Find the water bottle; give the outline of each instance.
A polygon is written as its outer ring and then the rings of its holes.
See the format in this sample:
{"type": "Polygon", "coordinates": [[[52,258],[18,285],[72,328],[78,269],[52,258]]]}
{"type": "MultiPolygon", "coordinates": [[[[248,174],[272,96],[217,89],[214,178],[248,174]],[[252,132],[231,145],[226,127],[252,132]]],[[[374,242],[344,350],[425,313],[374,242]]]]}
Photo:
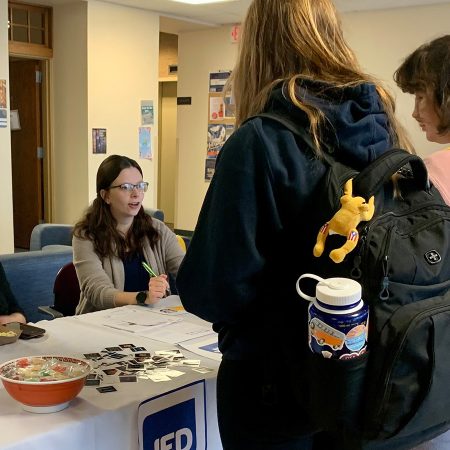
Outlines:
{"type": "Polygon", "coordinates": [[[367,349],[369,310],[361,298],[361,285],[354,280],[345,278],[333,278],[325,279],[313,274],[304,274],[298,278],[296,285],[298,294],[303,298],[311,302],[308,309],[308,334],[309,346],[312,352],[319,354],[326,358],[348,359],[357,357],[365,353],[367,349]],[[317,280],[316,291],[316,296],[312,297],[301,291],[299,283],[304,278],[311,278],[317,280]]]}

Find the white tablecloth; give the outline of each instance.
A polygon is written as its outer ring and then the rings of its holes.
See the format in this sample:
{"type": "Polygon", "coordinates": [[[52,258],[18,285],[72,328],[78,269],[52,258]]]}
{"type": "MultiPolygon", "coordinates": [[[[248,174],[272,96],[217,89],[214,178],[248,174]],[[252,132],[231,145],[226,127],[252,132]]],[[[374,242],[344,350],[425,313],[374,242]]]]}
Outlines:
{"type": "MultiPolygon", "coordinates": [[[[170,381],[156,383],[147,379],[136,383],[121,383],[115,385],[117,392],[102,394],[93,387],[85,387],[76,399],[72,401],[68,408],[60,412],[48,414],[37,414],[24,411],[21,406],[7,394],[1,384],[0,389],[0,450],[7,450],[99,450],[139,450],[137,417],[139,404],[145,400],[205,378],[206,393],[207,444],[209,450],[221,450],[217,426],[215,388],[218,362],[182,350],[185,357],[193,359],[201,359],[202,366],[214,368],[213,372],[202,374],[186,369],[186,374],[170,381]]],[[[128,342],[145,348],[150,351],[174,348],[174,344],[168,344],[124,331],[103,327],[100,320],[97,325],[92,319],[102,314],[93,313],[85,316],[70,317],[47,321],[42,321],[36,324],[48,331],[42,338],[27,341],[19,340],[15,343],[0,347],[0,362],[24,356],[51,354],[61,354],[80,357],[85,353],[97,352],[105,348],[128,342]]],[[[189,315],[183,317],[198,323],[199,319],[189,315]]]]}

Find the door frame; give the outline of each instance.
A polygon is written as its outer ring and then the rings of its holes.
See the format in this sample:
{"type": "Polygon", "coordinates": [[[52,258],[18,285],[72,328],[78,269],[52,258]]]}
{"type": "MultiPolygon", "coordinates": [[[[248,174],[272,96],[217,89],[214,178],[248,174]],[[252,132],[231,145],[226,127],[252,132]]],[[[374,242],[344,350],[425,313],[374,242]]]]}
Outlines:
{"type": "Polygon", "coordinates": [[[44,221],[51,224],[54,213],[53,190],[53,167],[51,129],[51,71],[51,59],[44,59],[41,61],[42,65],[42,78],[41,89],[42,107],[41,111],[42,117],[42,137],[44,149],[43,168],[44,211],[44,221]]]}

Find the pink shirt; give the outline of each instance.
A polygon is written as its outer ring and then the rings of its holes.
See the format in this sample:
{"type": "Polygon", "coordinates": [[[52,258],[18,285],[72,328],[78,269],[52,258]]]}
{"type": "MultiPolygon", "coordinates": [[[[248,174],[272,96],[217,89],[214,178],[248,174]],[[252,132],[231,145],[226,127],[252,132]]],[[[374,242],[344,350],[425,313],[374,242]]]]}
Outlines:
{"type": "Polygon", "coordinates": [[[424,161],[428,170],[429,176],[432,182],[440,192],[447,205],[450,205],[450,148],[438,151],[433,153],[425,158],[424,161]]]}

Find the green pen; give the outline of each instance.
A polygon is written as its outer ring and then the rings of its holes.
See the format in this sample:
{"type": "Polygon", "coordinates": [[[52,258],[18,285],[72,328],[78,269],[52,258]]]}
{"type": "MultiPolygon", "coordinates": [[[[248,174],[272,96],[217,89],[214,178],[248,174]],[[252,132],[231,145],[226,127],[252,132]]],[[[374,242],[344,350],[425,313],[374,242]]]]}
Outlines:
{"type": "Polygon", "coordinates": [[[144,260],[142,263],[142,265],[146,271],[150,274],[150,276],[156,277],[158,276],[152,269],[144,260]]]}

